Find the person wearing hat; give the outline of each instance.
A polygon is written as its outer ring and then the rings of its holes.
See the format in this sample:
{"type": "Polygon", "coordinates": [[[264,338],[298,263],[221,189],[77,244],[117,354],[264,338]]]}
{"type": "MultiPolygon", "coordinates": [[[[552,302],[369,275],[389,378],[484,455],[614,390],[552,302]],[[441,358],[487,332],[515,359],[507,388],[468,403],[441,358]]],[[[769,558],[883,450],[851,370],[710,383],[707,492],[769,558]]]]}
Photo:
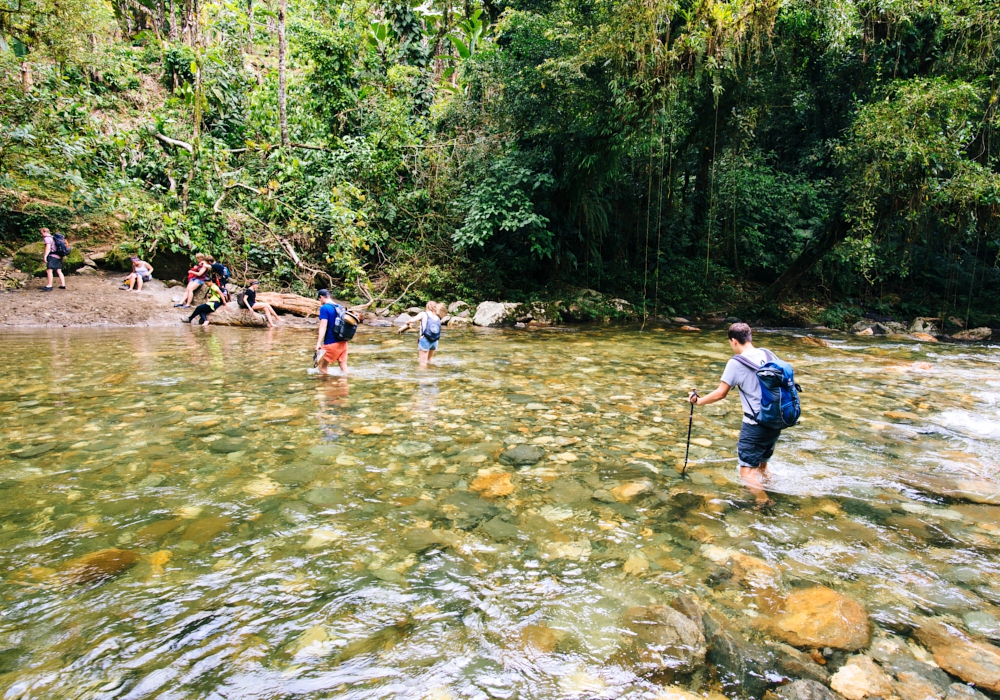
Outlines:
{"type": "Polygon", "coordinates": [[[134,255],[130,258],[133,270],[126,280],[127,288],[130,292],[134,287],[136,291],[141,291],[143,283],[151,281],[153,269],[151,265],[134,255]]]}
{"type": "Polygon", "coordinates": [[[321,288],[318,292],[318,298],[320,302],[318,335],[316,346],[316,353],[323,352],[317,363],[317,368],[320,373],[329,374],[329,365],[336,363],[340,365],[341,373],[345,377],[348,373],[348,344],[346,340],[338,341],[335,332],[336,323],[340,309],[331,299],[329,291],[321,288]]]}

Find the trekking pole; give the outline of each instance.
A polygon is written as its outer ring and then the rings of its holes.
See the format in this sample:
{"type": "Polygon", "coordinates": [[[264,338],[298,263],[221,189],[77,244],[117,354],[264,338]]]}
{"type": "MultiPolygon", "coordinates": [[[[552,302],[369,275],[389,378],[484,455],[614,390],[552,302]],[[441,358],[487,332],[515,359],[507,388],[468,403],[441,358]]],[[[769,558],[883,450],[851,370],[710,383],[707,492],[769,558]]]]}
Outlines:
{"type": "MultiPolygon", "coordinates": [[[[686,446],[685,457],[684,464],[682,468],[682,477],[685,476],[686,468],[688,462],[688,458],[690,446],[692,426],[693,422],[693,411],[695,404],[691,401],[690,408],[689,421],[686,446]]],[[[692,388],[693,395],[696,399],[698,397],[697,390],[692,388]]]]}

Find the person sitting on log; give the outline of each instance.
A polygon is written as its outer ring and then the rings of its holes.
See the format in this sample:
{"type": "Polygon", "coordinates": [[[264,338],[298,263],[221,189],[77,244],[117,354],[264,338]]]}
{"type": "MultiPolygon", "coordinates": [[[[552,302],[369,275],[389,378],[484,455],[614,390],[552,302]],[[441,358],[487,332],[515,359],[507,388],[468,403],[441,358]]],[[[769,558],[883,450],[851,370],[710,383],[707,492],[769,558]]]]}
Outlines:
{"type": "Polygon", "coordinates": [[[187,285],[184,299],[180,303],[173,305],[176,307],[185,308],[189,308],[192,302],[194,293],[196,289],[209,281],[212,269],[209,257],[203,254],[199,253],[195,255],[196,262],[195,266],[190,269],[187,276],[187,285]]]}
{"type": "Polygon", "coordinates": [[[224,304],[222,292],[220,288],[213,282],[208,282],[205,302],[196,307],[188,319],[188,322],[193,324],[193,320],[197,315],[201,320],[201,326],[209,326],[208,316],[224,304]]]}
{"type": "Polygon", "coordinates": [[[238,296],[238,304],[239,308],[261,313],[265,316],[269,328],[273,328],[279,321],[278,316],[270,304],[265,302],[256,300],[256,295],[259,284],[259,280],[250,280],[249,285],[238,296]]]}

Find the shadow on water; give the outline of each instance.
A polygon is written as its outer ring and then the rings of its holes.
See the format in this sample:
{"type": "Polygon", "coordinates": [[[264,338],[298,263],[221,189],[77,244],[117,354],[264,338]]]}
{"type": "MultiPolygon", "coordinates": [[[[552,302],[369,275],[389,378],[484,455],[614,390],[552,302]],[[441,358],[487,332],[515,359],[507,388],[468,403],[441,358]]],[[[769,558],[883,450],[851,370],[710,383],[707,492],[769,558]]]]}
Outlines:
{"type": "Polygon", "coordinates": [[[871,653],[889,672],[920,619],[941,615],[981,638],[1000,639],[1000,481],[997,477],[999,363],[988,348],[924,345],[896,339],[803,338],[800,332],[759,333],[757,341],[793,363],[803,391],[804,420],[779,441],[769,486],[778,504],[766,513],[752,511],[733,459],[741,412],[736,398],[696,410],[688,476],[681,480],[688,415],[686,389],[715,387],[730,352],[721,332],[688,333],[649,327],[537,332],[461,330],[445,333],[435,367],[417,369],[415,341],[365,328],[352,346],[350,378],[310,375],[310,335],[292,330],[258,333],[230,329],[36,332],[4,335],[0,420],[4,442],[0,452],[0,698],[534,697],[541,698],[655,697],[666,690],[758,697],[778,683],[805,678],[826,682],[849,655],[834,644],[810,644],[777,627],[793,604],[821,605],[827,588],[862,606],[875,625],[871,653]]]}

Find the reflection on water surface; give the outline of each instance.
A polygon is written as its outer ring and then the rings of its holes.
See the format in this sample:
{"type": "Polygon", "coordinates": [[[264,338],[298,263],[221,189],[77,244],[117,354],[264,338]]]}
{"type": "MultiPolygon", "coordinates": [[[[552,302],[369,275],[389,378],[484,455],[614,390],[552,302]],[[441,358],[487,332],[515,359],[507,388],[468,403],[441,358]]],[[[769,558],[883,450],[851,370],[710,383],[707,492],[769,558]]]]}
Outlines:
{"type": "Polygon", "coordinates": [[[790,655],[767,625],[786,593],[822,584],[865,605],[877,635],[909,631],[918,616],[947,615],[977,633],[1000,638],[998,429],[998,359],[990,349],[833,337],[828,345],[790,333],[758,334],[756,341],[792,362],[803,387],[804,421],[781,439],[772,468],[780,503],[771,514],[754,513],[736,476],[734,449],[741,415],[737,398],[696,410],[689,479],[678,478],[687,425],[686,388],[714,388],[729,355],[724,334],[649,330],[453,331],[445,334],[435,369],[417,369],[415,341],[365,328],[352,346],[350,380],[309,376],[311,333],[181,329],[8,333],[0,341],[5,363],[0,372],[0,566],[0,698],[571,697],[645,697],[673,682],[701,692],[732,688],[704,661],[650,667],[635,612],[683,598],[772,656],[790,655]]]}

